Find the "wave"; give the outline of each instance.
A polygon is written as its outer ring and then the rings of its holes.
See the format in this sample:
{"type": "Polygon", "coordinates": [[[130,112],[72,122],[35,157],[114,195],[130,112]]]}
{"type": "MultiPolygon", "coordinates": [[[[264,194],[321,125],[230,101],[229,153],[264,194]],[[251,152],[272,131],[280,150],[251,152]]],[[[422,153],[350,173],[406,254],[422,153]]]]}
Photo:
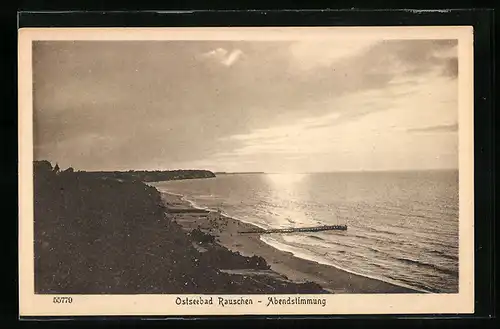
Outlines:
{"type": "Polygon", "coordinates": [[[348,219],[349,231],[347,235],[334,231],[315,234],[301,232],[284,235],[272,234],[260,240],[276,249],[290,252],[296,257],[306,259],[337,268],[347,272],[427,293],[449,289],[444,279],[454,283],[458,273],[455,269],[458,258],[454,253],[458,247],[454,222],[447,219],[453,213],[447,213],[443,221],[437,221],[432,216],[440,215],[445,209],[438,210],[442,202],[434,204],[429,201],[415,209],[398,201],[379,199],[353,200],[335,199],[335,190],[328,190],[329,195],[327,203],[318,203],[306,194],[303,200],[297,201],[297,195],[293,195],[293,199],[288,199],[286,194],[273,195],[268,193],[266,185],[260,186],[261,182],[257,180],[250,190],[231,190],[238,181],[232,182],[231,189],[225,184],[195,184],[191,181],[180,187],[172,186],[173,191],[167,186],[160,186],[160,192],[177,196],[193,208],[208,211],[221,211],[222,215],[263,230],[286,228],[290,226],[328,226],[332,220],[331,213],[335,212],[337,221],[348,219]],[[433,230],[422,230],[420,226],[423,222],[433,230]],[[413,278],[418,278],[420,282],[412,282],[413,278]],[[407,207],[409,212],[401,211],[407,207]],[[327,252],[322,256],[321,251],[327,252]],[[282,241],[278,237],[287,239],[282,241]]]}
{"type": "Polygon", "coordinates": [[[324,241],[326,240],[322,238],[314,235],[308,235],[308,237],[318,240],[323,241],[324,241]]]}
{"type": "Polygon", "coordinates": [[[396,257],[397,260],[410,264],[428,268],[431,269],[448,274],[457,274],[457,271],[451,270],[437,266],[437,265],[427,263],[417,260],[401,257],[396,257]]]}
{"type": "Polygon", "coordinates": [[[296,248],[292,246],[279,242],[273,239],[267,237],[261,236],[260,240],[276,249],[286,252],[292,253],[295,257],[315,262],[320,264],[334,267],[345,272],[364,277],[384,282],[405,288],[410,289],[424,293],[429,293],[430,291],[414,286],[402,283],[395,280],[392,280],[380,277],[357,272],[343,267],[335,263],[316,256],[305,253],[303,249],[296,248]]]}
{"type": "Polygon", "coordinates": [[[452,255],[445,253],[441,251],[436,250],[432,250],[431,252],[444,258],[455,261],[458,261],[458,255],[452,255]]]}
{"type": "Polygon", "coordinates": [[[361,227],[364,229],[372,232],[379,233],[387,234],[392,235],[398,235],[398,233],[385,230],[381,230],[370,227],[361,227]]]}
{"type": "MultiPolygon", "coordinates": [[[[409,285],[403,284],[394,280],[389,280],[379,277],[356,272],[341,266],[335,263],[312,255],[308,255],[301,250],[276,241],[270,241],[261,235],[260,240],[270,246],[276,249],[287,252],[291,252],[295,257],[319,263],[324,265],[331,266],[343,271],[353,274],[393,284],[401,287],[415,290],[424,293],[428,293],[428,291],[409,285]]],[[[209,207],[200,205],[191,199],[186,195],[177,193],[163,189],[159,192],[179,196],[182,201],[189,203],[193,208],[210,211],[216,211],[219,209],[214,209],[209,207]]],[[[246,221],[236,217],[237,216],[232,216],[224,212],[220,212],[223,216],[265,229],[270,228],[263,225],[259,225],[254,222],[246,221]]],[[[315,236],[310,236],[323,241],[325,239],[315,236]]],[[[333,244],[343,245],[339,243],[332,242],[333,244]]]]}

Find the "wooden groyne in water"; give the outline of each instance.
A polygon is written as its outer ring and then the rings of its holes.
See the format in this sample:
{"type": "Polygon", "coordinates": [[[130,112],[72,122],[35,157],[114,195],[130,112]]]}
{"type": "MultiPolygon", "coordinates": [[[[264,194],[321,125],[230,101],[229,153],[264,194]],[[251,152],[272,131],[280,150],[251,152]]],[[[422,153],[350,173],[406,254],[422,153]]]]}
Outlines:
{"type": "Polygon", "coordinates": [[[248,231],[244,231],[238,232],[243,234],[256,233],[260,234],[281,233],[287,233],[306,232],[310,232],[325,231],[332,230],[347,231],[347,225],[329,225],[327,226],[304,227],[298,228],[273,229],[259,229],[248,231]]]}

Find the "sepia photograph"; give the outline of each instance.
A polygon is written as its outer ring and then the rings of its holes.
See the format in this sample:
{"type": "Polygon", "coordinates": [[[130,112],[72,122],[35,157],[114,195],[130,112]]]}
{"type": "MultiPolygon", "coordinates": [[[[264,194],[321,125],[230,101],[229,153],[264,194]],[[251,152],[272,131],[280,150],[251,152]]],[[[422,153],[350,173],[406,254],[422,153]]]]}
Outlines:
{"type": "Polygon", "coordinates": [[[218,28],[126,29],[26,29],[20,30],[20,302],[27,315],[98,315],[281,314],[446,313],[473,313],[473,240],[472,29],[467,27],[421,27],[370,28],[218,28]]]}

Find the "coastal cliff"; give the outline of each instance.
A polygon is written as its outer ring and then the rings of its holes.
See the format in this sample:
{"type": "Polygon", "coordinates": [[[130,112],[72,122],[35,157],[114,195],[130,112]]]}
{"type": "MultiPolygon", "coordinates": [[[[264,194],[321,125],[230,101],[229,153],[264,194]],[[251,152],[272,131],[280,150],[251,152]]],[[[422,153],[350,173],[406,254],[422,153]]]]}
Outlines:
{"type": "Polygon", "coordinates": [[[79,172],[72,169],[59,170],[46,161],[34,162],[34,195],[35,293],[93,294],[148,294],[229,293],[233,294],[272,293],[318,293],[325,292],[317,283],[295,283],[283,278],[263,276],[258,279],[230,273],[238,269],[268,271],[270,266],[259,256],[246,257],[217,244],[211,236],[196,230],[187,233],[178,223],[168,218],[159,191],[141,181],[211,177],[213,173],[202,171],[99,173],[79,172]]]}

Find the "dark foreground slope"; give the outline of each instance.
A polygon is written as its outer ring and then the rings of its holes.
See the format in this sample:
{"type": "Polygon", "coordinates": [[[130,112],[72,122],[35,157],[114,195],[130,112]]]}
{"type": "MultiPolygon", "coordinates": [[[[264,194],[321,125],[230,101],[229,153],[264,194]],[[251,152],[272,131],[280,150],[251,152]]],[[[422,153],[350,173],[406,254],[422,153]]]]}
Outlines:
{"type": "Polygon", "coordinates": [[[314,293],[323,292],[319,286],[313,283],[298,284],[269,276],[258,280],[239,275],[227,274],[220,269],[252,268],[263,269],[268,267],[263,259],[243,257],[220,246],[201,253],[196,247],[200,239],[211,239],[197,232],[185,233],[178,224],[170,220],[165,216],[160,195],[156,189],[137,181],[122,181],[73,171],[55,172],[48,163],[35,163],[35,221],[34,225],[35,251],[35,293],[100,294],[212,293],[314,293]]]}

